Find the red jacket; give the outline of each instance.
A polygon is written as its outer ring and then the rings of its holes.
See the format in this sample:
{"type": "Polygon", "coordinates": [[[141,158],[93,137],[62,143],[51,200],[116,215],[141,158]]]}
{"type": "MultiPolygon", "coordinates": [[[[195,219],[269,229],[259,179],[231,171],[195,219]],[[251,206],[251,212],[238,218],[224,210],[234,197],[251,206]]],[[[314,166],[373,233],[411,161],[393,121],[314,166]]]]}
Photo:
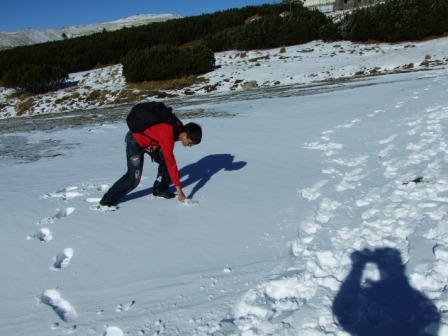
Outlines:
{"type": "Polygon", "coordinates": [[[172,126],[168,124],[158,124],[147,129],[142,133],[133,133],[134,138],[141,147],[145,148],[151,146],[159,146],[162,150],[163,154],[166,164],[172,183],[176,186],[180,186],[180,180],[179,173],[176,161],[173,153],[175,141],[172,126]]]}

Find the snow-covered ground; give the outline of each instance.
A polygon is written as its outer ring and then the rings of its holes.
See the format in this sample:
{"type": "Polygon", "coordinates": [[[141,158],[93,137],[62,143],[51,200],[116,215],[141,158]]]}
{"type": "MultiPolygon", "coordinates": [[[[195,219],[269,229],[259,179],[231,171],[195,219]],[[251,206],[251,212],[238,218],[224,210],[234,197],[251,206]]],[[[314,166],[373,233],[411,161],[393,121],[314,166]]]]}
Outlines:
{"type": "MultiPolygon", "coordinates": [[[[359,71],[389,73],[356,81],[333,81],[313,91],[270,98],[251,97],[249,88],[242,99],[201,99],[175,109],[181,115],[184,110],[204,110],[216,117],[196,119],[204,128],[203,142],[194,148],[175,148],[186,193],[195,203],[188,204],[151,198],[151,189],[157,166],[147,159],[141,185],[123,200],[116,212],[97,211],[96,202],[125,171],[124,144],[125,122],[106,123],[49,131],[0,133],[0,168],[2,232],[0,236],[1,287],[0,334],[5,335],[252,335],[448,335],[446,280],[448,276],[448,151],[446,135],[448,126],[448,100],[447,37],[418,43],[367,45],[315,42],[302,46],[248,53],[229,52],[216,55],[221,68],[206,76],[211,84],[218,83],[216,93],[243,92],[242,83],[256,81],[259,86],[311,83],[316,80],[346,78],[359,71]]],[[[71,78],[86,78],[82,85],[106,88],[120,86],[119,75],[100,85],[95,81],[108,71],[119,71],[118,66],[75,75],[71,78]]],[[[60,106],[49,97],[40,99],[38,113],[57,111],[60,106]]]]}
{"type": "Polygon", "coordinates": [[[127,27],[133,27],[147,24],[155,22],[161,22],[182,17],[180,15],[170,14],[138,14],[132,16],[114,21],[95,24],[72,26],[50,29],[35,29],[31,28],[19,31],[5,32],[0,32],[0,50],[5,49],[22,46],[61,40],[68,38],[72,38],[91,34],[101,32],[104,30],[108,31],[112,31],[127,27]]]}

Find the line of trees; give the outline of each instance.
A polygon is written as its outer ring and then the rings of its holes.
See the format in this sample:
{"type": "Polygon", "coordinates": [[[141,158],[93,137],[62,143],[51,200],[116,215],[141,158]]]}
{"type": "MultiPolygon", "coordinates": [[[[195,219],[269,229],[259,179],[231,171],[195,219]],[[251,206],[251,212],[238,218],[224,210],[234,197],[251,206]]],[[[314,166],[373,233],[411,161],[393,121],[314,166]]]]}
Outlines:
{"type": "Polygon", "coordinates": [[[68,77],[67,73],[63,71],[60,67],[56,67],[41,63],[42,64],[30,64],[26,63],[16,69],[8,71],[4,76],[3,81],[7,86],[18,88],[26,92],[37,93],[42,93],[55,90],[61,87],[68,77]]]}
{"type": "Polygon", "coordinates": [[[94,67],[103,65],[118,64],[127,53],[133,50],[142,50],[160,45],[182,46],[199,42],[204,38],[230,28],[243,25],[248,18],[257,14],[263,16],[278,15],[287,7],[283,5],[265,5],[263,6],[250,6],[240,9],[233,9],[216,13],[182,18],[109,32],[105,31],[87,36],[21,47],[0,51],[0,79],[4,76],[7,71],[18,68],[24,64],[37,64],[44,63],[52,66],[59,67],[68,73],[90,70],[94,67]]]}
{"type": "Polygon", "coordinates": [[[317,39],[362,41],[373,40],[388,42],[421,39],[431,35],[438,35],[448,31],[448,0],[389,0],[384,3],[369,7],[357,9],[336,22],[321,12],[305,8],[299,4],[293,4],[291,14],[289,4],[283,4],[252,6],[162,22],[111,32],[106,31],[88,36],[0,51],[0,78],[5,86],[15,87],[29,92],[39,92],[55,88],[70,73],[88,70],[98,66],[122,63],[124,75],[129,83],[157,79],[167,79],[188,75],[196,75],[211,71],[214,67],[214,52],[234,49],[249,50],[301,44],[317,39]],[[33,80],[38,84],[32,85],[33,80]]]}
{"type": "Polygon", "coordinates": [[[346,16],[338,25],[338,30],[342,39],[354,41],[361,41],[376,40],[384,42],[392,42],[412,40],[419,40],[432,35],[439,35],[448,31],[448,1],[444,0],[389,0],[384,3],[369,7],[361,8],[346,16]]]}
{"type": "Polygon", "coordinates": [[[322,38],[327,39],[327,37],[322,35],[322,27],[328,25],[332,24],[331,19],[321,12],[316,10],[310,10],[300,6],[300,9],[287,14],[279,15],[271,15],[255,19],[250,23],[230,28],[213,35],[205,37],[203,41],[207,46],[215,51],[222,51],[231,49],[246,50],[262,49],[306,43],[316,39],[322,38]]]}

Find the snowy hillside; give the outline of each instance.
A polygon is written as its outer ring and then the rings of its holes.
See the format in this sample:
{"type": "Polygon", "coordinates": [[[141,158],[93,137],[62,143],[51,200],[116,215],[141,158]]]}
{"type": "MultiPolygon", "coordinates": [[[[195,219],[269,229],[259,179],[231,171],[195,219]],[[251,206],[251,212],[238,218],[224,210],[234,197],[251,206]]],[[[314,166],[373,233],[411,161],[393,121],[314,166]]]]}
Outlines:
{"type": "Polygon", "coordinates": [[[178,18],[182,16],[171,14],[140,14],[137,15],[114,21],[104,23],[66,27],[62,28],[46,29],[36,29],[30,28],[22,31],[6,32],[0,32],[0,50],[21,46],[60,40],[67,38],[71,38],[101,32],[104,30],[108,31],[112,31],[127,27],[138,26],[156,22],[160,22],[178,18]]]}
{"type": "Polygon", "coordinates": [[[182,100],[193,96],[206,99],[209,94],[219,95],[233,93],[252,95],[252,91],[280,91],[290,86],[319,85],[369,76],[375,76],[393,73],[408,72],[445,67],[448,63],[448,37],[420,42],[412,42],[397,44],[360,44],[343,41],[331,43],[316,41],[301,45],[269,50],[259,50],[244,52],[234,50],[215,54],[217,69],[204,75],[201,82],[185,89],[169,90],[155,88],[151,90],[127,85],[122,74],[122,67],[118,65],[69,75],[67,88],[46,94],[29,97],[15,95],[13,91],[0,87],[0,118],[3,118],[102,108],[149,99],[159,99],[163,97],[182,100]]]}
{"type": "MultiPolygon", "coordinates": [[[[39,119],[60,127],[29,131],[23,125],[38,118],[10,118],[1,120],[0,145],[0,213],[3,221],[0,239],[0,261],[2,270],[0,334],[41,336],[86,335],[111,336],[182,335],[247,336],[448,335],[448,298],[445,291],[448,274],[448,98],[447,37],[418,43],[367,45],[317,42],[292,48],[248,53],[228,52],[217,55],[221,68],[206,76],[210,84],[216,84],[216,92],[183,95],[171,100],[175,111],[184,121],[195,120],[203,126],[203,143],[189,149],[177,145],[175,152],[185,192],[193,203],[156,199],[151,196],[157,166],[147,158],[141,185],[122,200],[117,211],[99,211],[97,201],[126,170],[123,139],[127,131],[124,121],[94,121],[78,125],[69,113],[50,114],[64,104],[50,96],[37,98],[43,113],[39,119]],[[359,71],[373,76],[352,76],[359,71]]],[[[83,88],[123,89],[119,68],[111,67],[71,76],[81,83],[71,88],[74,92],[83,88]]],[[[124,108],[111,105],[95,113],[102,116],[124,108]]],[[[73,107],[88,115],[82,103],[73,107]]]]}

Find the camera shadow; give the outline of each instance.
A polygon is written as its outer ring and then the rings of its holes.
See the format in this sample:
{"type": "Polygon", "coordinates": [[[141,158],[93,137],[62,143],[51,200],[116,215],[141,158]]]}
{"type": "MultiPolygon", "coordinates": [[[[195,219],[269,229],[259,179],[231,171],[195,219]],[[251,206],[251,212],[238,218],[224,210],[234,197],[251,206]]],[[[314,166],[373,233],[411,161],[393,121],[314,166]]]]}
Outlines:
{"type": "Polygon", "coordinates": [[[380,249],[356,251],[351,254],[352,267],[335,298],[332,308],[335,319],[341,328],[352,335],[363,336],[371,336],[386,335],[395,336],[404,335],[408,336],[437,335],[438,333],[441,316],[437,308],[429,298],[412,287],[405,274],[405,268],[399,250],[392,248],[378,248],[380,249]],[[376,265],[379,272],[379,280],[363,280],[363,273],[368,263],[376,265]]]}

